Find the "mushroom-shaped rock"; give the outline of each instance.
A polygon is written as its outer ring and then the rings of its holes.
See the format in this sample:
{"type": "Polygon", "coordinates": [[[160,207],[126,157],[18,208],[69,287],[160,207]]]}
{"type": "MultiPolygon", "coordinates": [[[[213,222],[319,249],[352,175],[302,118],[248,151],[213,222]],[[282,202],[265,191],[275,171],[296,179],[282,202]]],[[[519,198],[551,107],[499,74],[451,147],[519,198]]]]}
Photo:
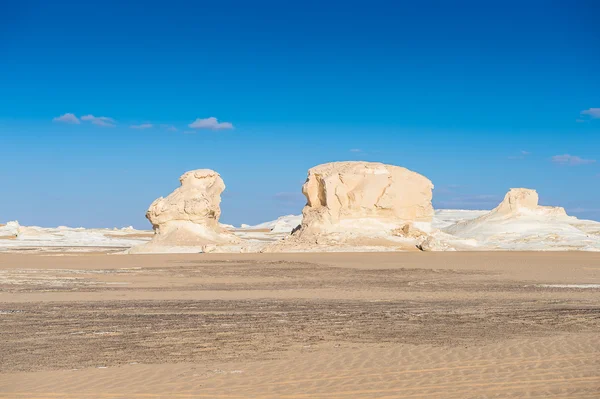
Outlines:
{"type": "Polygon", "coordinates": [[[415,244],[399,243],[401,232],[420,230],[424,232],[429,231],[434,211],[431,203],[433,184],[426,177],[402,167],[371,162],[332,162],[311,168],[302,190],[307,199],[307,203],[303,210],[302,224],[290,238],[266,250],[287,250],[291,245],[299,249],[315,244],[333,247],[400,247],[404,245],[415,248],[415,244]],[[408,228],[403,227],[410,224],[408,228]]]}
{"type": "Polygon", "coordinates": [[[221,194],[225,188],[225,184],[218,173],[209,169],[200,169],[187,172],[180,177],[181,186],[165,198],[159,198],[152,203],[146,213],[146,217],[152,224],[155,234],[153,238],[149,243],[133,248],[130,252],[136,253],[151,252],[198,252],[203,251],[205,246],[212,245],[236,243],[240,240],[219,225],[221,194]]]}

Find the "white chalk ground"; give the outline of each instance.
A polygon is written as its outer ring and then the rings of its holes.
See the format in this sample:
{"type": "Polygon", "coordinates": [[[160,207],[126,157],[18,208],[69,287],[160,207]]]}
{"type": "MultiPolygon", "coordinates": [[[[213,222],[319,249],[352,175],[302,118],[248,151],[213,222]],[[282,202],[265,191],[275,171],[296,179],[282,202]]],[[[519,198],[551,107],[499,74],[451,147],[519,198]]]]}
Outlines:
{"type": "Polygon", "coordinates": [[[153,231],[136,230],[131,227],[116,229],[97,229],[73,228],[62,226],[54,228],[45,228],[34,226],[20,226],[18,222],[12,221],[0,227],[0,252],[22,252],[26,251],[41,252],[92,252],[98,250],[119,250],[126,249],[150,240],[153,231]]]}
{"type": "Polygon", "coordinates": [[[268,229],[275,233],[289,233],[295,228],[301,224],[302,220],[302,215],[288,215],[279,217],[275,220],[262,223],[257,225],[251,226],[246,224],[242,224],[240,230],[255,230],[268,229]]]}
{"type": "Polygon", "coordinates": [[[471,220],[484,215],[490,211],[486,210],[467,210],[445,209],[439,209],[441,210],[436,210],[432,221],[432,229],[442,229],[449,226],[461,221],[471,220]]]}
{"type": "Polygon", "coordinates": [[[563,214],[546,214],[526,209],[522,209],[515,214],[510,216],[496,215],[486,218],[479,218],[468,220],[460,220],[451,225],[441,228],[442,232],[450,235],[459,239],[468,239],[476,241],[475,249],[489,250],[534,251],[543,251],[547,250],[560,251],[574,250],[587,251],[600,251],[600,222],[582,220],[563,214]]]}
{"type": "MultiPolygon", "coordinates": [[[[565,215],[545,216],[524,212],[516,217],[491,219],[480,222],[476,220],[490,211],[474,210],[435,210],[431,235],[435,242],[429,250],[522,250],[526,251],[563,250],[600,251],[600,222],[584,220],[565,215]]],[[[62,227],[53,228],[25,227],[15,222],[9,222],[4,226],[0,226],[0,252],[87,252],[100,250],[120,252],[129,248],[149,241],[152,235],[151,230],[137,230],[130,227],[119,229],[93,229],[62,227]]],[[[286,215],[275,220],[252,226],[243,225],[239,229],[229,225],[221,225],[245,241],[243,246],[234,245],[222,248],[212,248],[216,252],[257,252],[264,245],[278,241],[289,235],[293,229],[301,223],[302,215],[286,215]]],[[[356,247],[357,251],[369,250],[369,247],[356,247]]],[[[347,247],[339,251],[350,251],[347,247]]]]}

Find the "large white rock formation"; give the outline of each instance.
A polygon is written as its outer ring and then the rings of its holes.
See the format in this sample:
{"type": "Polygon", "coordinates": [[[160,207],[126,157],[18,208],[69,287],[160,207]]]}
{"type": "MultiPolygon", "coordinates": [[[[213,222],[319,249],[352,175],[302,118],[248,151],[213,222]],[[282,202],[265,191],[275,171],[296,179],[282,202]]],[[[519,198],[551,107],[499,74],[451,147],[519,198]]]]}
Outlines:
{"type": "Polygon", "coordinates": [[[239,242],[238,238],[219,225],[221,194],[225,188],[225,184],[218,173],[209,169],[200,169],[187,172],[180,177],[181,186],[165,198],[159,198],[152,203],[147,211],[146,216],[151,223],[155,232],[153,239],[148,243],[131,249],[130,253],[163,252],[202,252],[217,245],[231,244],[239,242]]]}
{"type": "Polygon", "coordinates": [[[402,167],[369,162],[333,162],[311,168],[302,190],[307,199],[307,203],[303,210],[303,219],[300,227],[291,237],[273,246],[268,247],[266,251],[355,250],[364,250],[369,247],[376,248],[387,247],[389,250],[415,248],[414,239],[430,230],[433,213],[431,201],[433,185],[426,177],[402,167]]]}

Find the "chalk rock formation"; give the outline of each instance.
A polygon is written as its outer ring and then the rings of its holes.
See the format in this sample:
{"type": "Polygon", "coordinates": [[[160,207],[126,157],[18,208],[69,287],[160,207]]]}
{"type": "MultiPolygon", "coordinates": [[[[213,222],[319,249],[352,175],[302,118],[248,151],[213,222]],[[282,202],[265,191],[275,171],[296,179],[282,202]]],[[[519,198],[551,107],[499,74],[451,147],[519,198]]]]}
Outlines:
{"type": "Polygon", "coordinates": [[[207,169],[200,169],[187,172],[180,177],[181,186],[165,198],[159,198],[151,204],[146,214],[147,218],[151,223],[156,234],[149,243],[133,248],[130,252],[134,253],[155,252],[202,252],[206,246],[235,243],[240,240],[219,225],[221,193],[225,190],[225,184],[217,172],[207,169]]]}
{"type": "Polygon", "coordinates": [[[16,238],[19,234],[19,230],[21,227],[18,222],[19,221],[10,221],[5,224],[0,224],[0,238],[16,238]]]}
{"type": "Polygon", "coordinates": [[[433,184],[426,177],[402,167],[368,162],[333,162],[311,168],[302,190],[307,199],[300,228],[288,239],[276,246],[285,248],[267,248],[277,250],[311,250],[310,245],[335,247],[347,249],[351,247],[402,247],[402,232],[409,232],[413,240],[417,230],[427,232],[430,228],[433,212],[431,201],[433,184]]]}
{"type": "Polygon", "coordinates": [[[492,210],[488,216],[488,217],[493,216],[515,217],[521,214],[536,214],[544,216],[566,216],[566,211],[561,207],[542,206],[538,205],[539,197],[536,191],[532,189],[520,188],[511,188],[502,201],[499,206],[492,210]]]}
{"type": "MultiPolygon", "coordinates": [[[[598,250],[600,246],[600,238],[593,233],[593,228],[598,223],[590,221],[582,221],[567,215],[563,207],[538,206],[538,195],[535,190],[522,188],[513,188],[506,195],[501,203],[496,208],[485,214],[470,220],[461,221],[441,229],[446,235],[438,235],[438,239],[458,249],[457,244],[461,244],[460,239],[472,239],[477,243],[471,249],[532,250],[598,250]],[[453,236],[452,243],[448,243],[448,234],[453,236]]],[[[423,245],[424,250],[429,246],[432,250],[436,250],[435,245],[423,245]]]]}
{"type": "Polygon", "coordinates": [[[241,224],[241,229],[252,230],[256,230],[269,229],[273,233],[289,234],[297,227],[301,224],[302,219],[302,215],[287,215],[279,217],[275,220],[262,223],[253,226],[246,224],[241,224]]]}
{"type": "Polygon", "coordinates": [[[488,230],[498,225],[509,226],[511,221],[520,220],[526,220],[532,223],[544,223],[562,217],[568,217],[563,207],[538,206],[539,197],[537,193],[534,189],[518,188],[511,188],[499,205],[488,213],[474,219],[468,220],[463,222],[459,222],[442,230],[448,233],[460,236],[471,235],[468,233],[473,232],[488,230]]]}

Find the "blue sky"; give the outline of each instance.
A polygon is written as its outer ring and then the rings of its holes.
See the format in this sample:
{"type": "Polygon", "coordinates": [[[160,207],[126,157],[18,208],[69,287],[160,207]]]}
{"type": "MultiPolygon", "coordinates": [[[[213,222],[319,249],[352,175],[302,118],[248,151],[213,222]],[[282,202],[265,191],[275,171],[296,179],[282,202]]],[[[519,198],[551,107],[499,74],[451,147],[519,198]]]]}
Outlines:
{"type": "Polygon", "coordinates": [[[23,224],[99,227],[127,226],[150,227],[143,215],[151,202],[178,187],[178,176],[190,169],[210,168],[220,172],[227,186],[222,203],[223,223],[255,223],[300,211],[305,201],[299,191],[309,168],[320,163],[343,160],[380,161],[413,169],[434,181],[434,207],[491,209],[510,187],[537,188],[543,204],[565,206],[572,215],[600,220],[600,7],[595,1],[447,2],[345,2],[221,1],[215,2],[23,1],[0,4],[0,222],[17,219],[23,224]]]}

